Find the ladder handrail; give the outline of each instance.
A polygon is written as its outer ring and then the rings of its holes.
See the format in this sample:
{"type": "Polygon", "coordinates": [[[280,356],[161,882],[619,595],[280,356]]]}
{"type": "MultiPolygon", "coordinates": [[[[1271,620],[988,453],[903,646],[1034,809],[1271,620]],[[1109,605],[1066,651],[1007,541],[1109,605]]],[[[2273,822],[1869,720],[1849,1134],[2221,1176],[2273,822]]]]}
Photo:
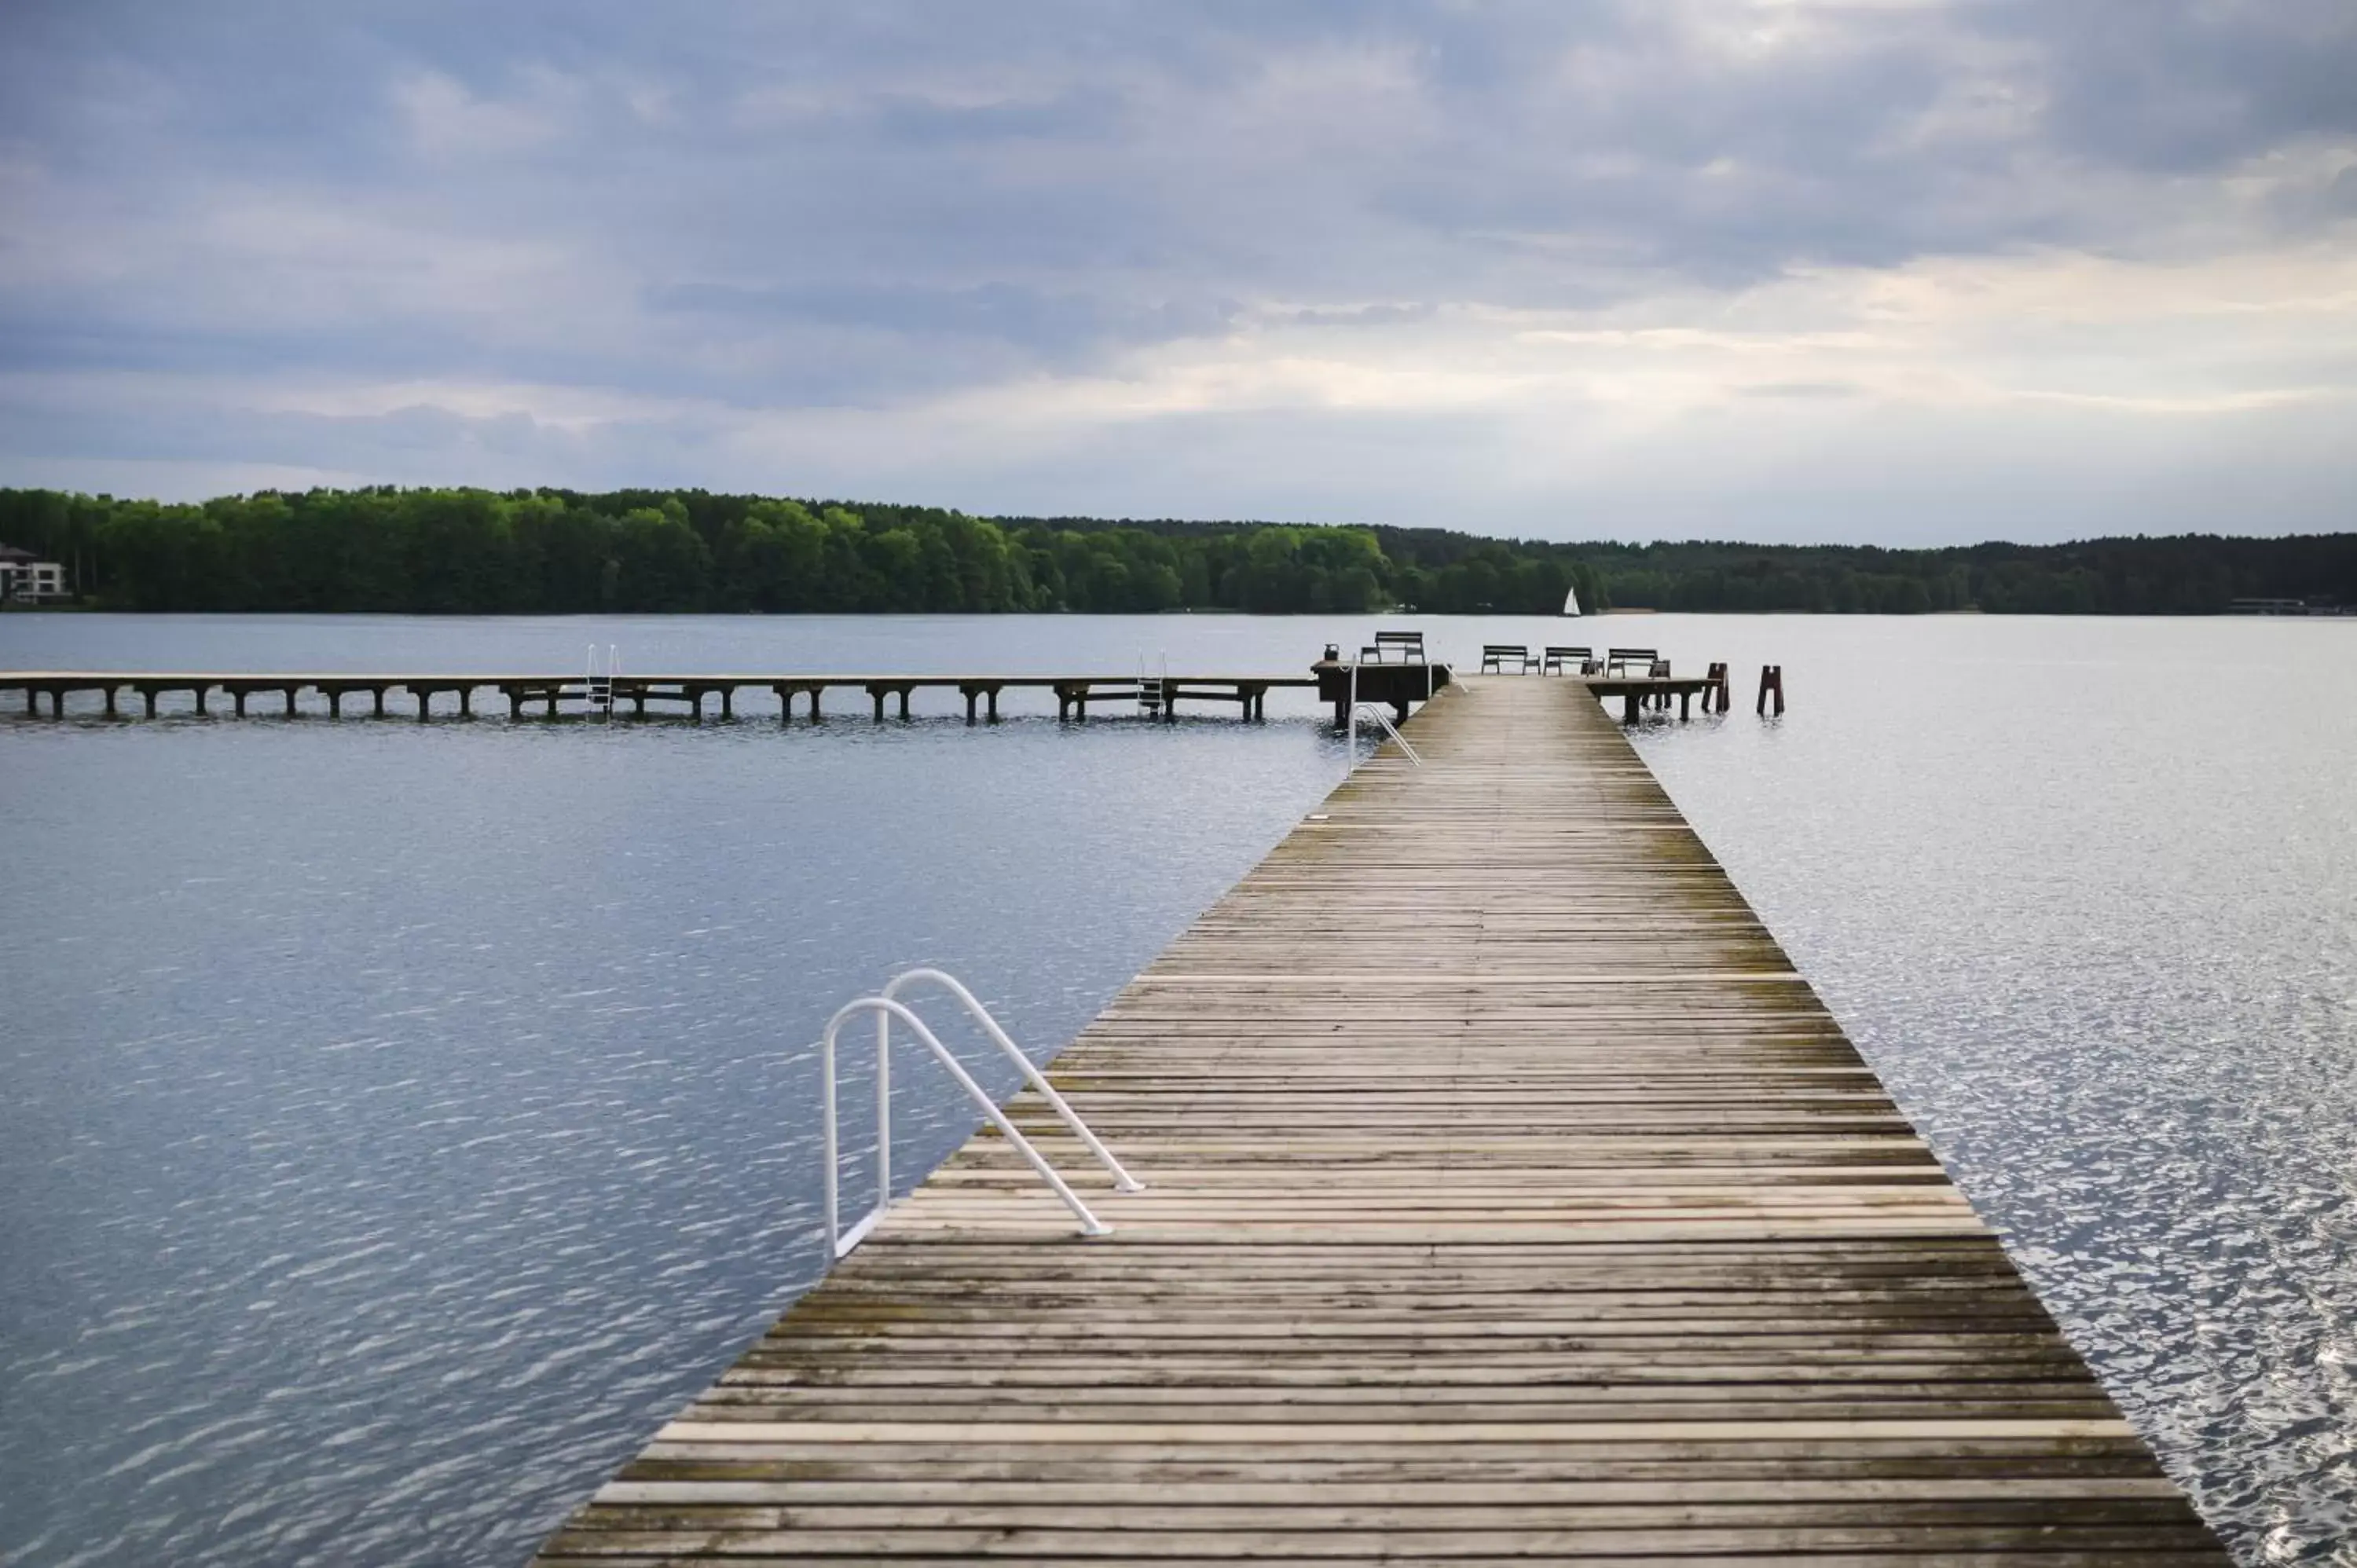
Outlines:
{"type": "Polygon", "coordinates": [[[905,1022],[977,1106],[1080,1220],[1083,1235],[1107,1235],[1113,1227],[1099,1219],[918,1015],[900,1001],[878,995],[858,998],[840,1008],[828,1023],[822,1041],[825,1216],[831,1255],[836,1261],[848,1254],[883,1219],[890,1206],[890,1024],[895,1017],[905,1022]],[[846,1232],[840,1224],[836,1042],[844,1024],[860,1014],[874,1014],[877,1020],[877,1197],[875,1208],[846,1232]]]}
{"type": "Polygon", "coordinates": [[[1421,757],[1387,714],[1383,710],[1383,705],[1375,703],[1361,703],[1353,705],[1353,746],[1355,739],[1355,722],[1358,712],[1362,709],[1375,721],[1415,766],[1421,768],[1421,757]]]}
{"type": "Polygon", "coordinates": [[[1140,710],[1166,714],[1168,710],[1169,679],[1168,673],[1168,660],[1166,650],[1159,657],[1158,673],[1150,677],[1146,672],[1146,663],[1141,648],[1138,656],[1137,701],[1140,710]]]}
{"type": "Polygon", "coordinates": [[[584,684],[584,698],[587,712],[611,716],[619,677],[619,657],[617,645],[607,645],[605,672],[600,675],[597,644],[588,645],[584,684]]]}
{"type": "Polygon", "coordinates": [[[897,975],[878,994],[886,1000],[899,1000],[900,993],[911,984],[930,984],[950,993],[1008,1058],[1018,1066],[1027,1080],[1114,1179],[1119,1192],[1133,1193],[1144,1190],[1144,1185],[1132,1176],[1114,1155],[1087,1126],[1023,1049],[1016,1044],[971,990],[954,977],[934,967],[917,967],[897,975]]]}

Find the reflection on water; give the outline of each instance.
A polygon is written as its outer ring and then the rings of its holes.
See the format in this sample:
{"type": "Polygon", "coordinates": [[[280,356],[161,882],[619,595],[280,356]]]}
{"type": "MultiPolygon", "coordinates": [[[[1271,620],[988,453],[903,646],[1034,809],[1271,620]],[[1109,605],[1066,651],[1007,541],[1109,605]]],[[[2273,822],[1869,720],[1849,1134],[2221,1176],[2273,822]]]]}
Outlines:
{"type": "MultiPolygon", "coordinates": [[[[0,929],[10,959],[0,1090],[0,1551],[16,1563],[512,1563],[818,1270],[813,1041],[834,1004],[916,961],[965,973],[1035,1050],[1056,1047],[1331,785],[1341,759],[1302,696],[1271,698],[1271,724],[891,724],[642,725],[0,719],[0,806],[11,829],[0,929]]],[[[2324,1561],[2352,1527],[2357,1044],[2356,625],[1660,618],[1585,626],[1578,639],[1656,642],[1683,661],[1782,662],[1794,706],[1781,726],[1736,715],[1645,736],[1647,757],[1836,1009],[2128,1409],[2249,1561],[2324,1561]]],[[[0,666],[571,671],[589,640],[620,644],[627,670],[1120,671],[1160,655],[1207,671],[1286,671],[1375,623],[1216,617],[461,622],[0,617],[0,666]]],[[[946,1094],[907,1120],[895,1166],[912,1180],[967,1124],[946,1094]]],[[[1437,649],[1566,639],[1562,622],[1432,621],[1437,649]]]]}
{"type": "Polygon", "coordinates": [[[2349,1563],[2357,1536],[2357,623],[1949,622],[1778,627],[1795,707],[1781,727],[1742,717],[1721,734],[1655,732],[1646,757],[1846,1025],[2126,1411],[2246,1562],[2349,1563]]]}

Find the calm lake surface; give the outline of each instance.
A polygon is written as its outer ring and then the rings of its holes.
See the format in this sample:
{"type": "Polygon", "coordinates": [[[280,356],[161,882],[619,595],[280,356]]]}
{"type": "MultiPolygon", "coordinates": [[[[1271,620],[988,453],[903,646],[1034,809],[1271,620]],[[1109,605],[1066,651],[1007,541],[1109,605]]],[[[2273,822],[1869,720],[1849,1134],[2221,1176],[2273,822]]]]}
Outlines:
{"type": "MultiPolygon", "coordinates": [[[[1013,698],[1006,725],[969,730],[938,694],[915,721],[623,725],[0,718],[0,1558],[16,1564],[513,1563],[820,1271],[815,1037],[834,1006],[917,961],[964,975],[1037,1055],[1049,1054],[1341,777],[1343,752],[1302,693],[1271,695],[1269,723],[1056,724],[1050,699],[1013,698]]],[[[1646,757],[1820,989],[2126,1409],[2247,1563],[2343,1562],[2357,1520],[2357,622],[1663,618],[1590,620],[1575,639],[1657,644],[1684,665],[1784,666],[1792,714],[1649,727],[1646,757]]],[[[529,620],[0,616],[0,668],[571,671],[591,641],[619,645],[625,671],[1127,671],[1163,654],[1191,673],[1299,671],[1328,639],[1356,646],[1373,620],[1210,617],[529,620]]],[[[911,1071],[896,1166],[909,1182],[963,1136],[971,1118],[911,1071]]],[[[1435,650],[1470,664],[1483,640],[1572,640],[1567,622],[1426,619],[1435,650]]]]}

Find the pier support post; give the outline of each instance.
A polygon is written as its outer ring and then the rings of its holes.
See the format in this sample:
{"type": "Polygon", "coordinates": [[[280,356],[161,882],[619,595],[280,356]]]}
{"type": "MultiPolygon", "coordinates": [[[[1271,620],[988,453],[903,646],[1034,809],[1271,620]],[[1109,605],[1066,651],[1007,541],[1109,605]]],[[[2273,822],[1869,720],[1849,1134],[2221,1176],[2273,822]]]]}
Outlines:
{"type": "Polygon", "coordinates": [[[200,684],[193,690],[195,711],[200,716],[208,715],[208,689],[200,684]]]}
{"type": "Polygon", "coordinates": [[[808,689],[810,703],[810,719],[813,725],[823,723],[822,699],[823,687],[813,685],[808,689]]]}
{"type": "Polygon", "coordinates": [[[1781,717],[1786,710],[1781,682],[1781,665],[1763,665],[1761,672],[1755,711],[1760,716],[1768,716],[1770,701],[1772,693],[1774,716],[1781,717]]]}
{"type": "Polygon", "coordinates": [[[1632,690],[1623,693],[1624,711],[1622,719],[1623,725],[1634,726],[1641,722],[1641,706],[1643,700],[1638,692],[1632,690]]]}
{"type": "Polygon", "coordinates": [[[340,718],[340,706],[343,691],[339,688],[328,688],[325,693],[329,707],[331,719],[340,718]]]}
{"type": "Polygon", "coordinates": [[[718,693],[720,700],[720,717],[725,721],[733,720],[733,688],[724,687],[719,690],[718,693]]]}
{"type": "Polygon", "coordinates": [[[904,684],[898,688],[898,717],[903,721],[908,721],[911,718],[910,703],[912,688],[904,684]]]}
{"type": "Polygon", "coordinates": [[[284,693],[285,716],[292,717],[297,714],[297,694],[299,688],[289,686],[284,693]]]}
{"type": "Polygon", "coordinates": [[[471,705],[472,687],[461,687],[458,691],[460,714],[462,717],[472,718],[471,705]]]}
{"type": "Polygon", "coordinates": [[[879,684],[869,684],[866,689],[871,697],[874,722],[880,724],[885,720],[885,706],[887,688],[879,684]]]}
{"type": "Polygon", "coordinates": [[[105,716],[112,718],[118,716],[117,700],[117,691],[112,684],[103,689],[104,713],[105,716]]]}
{"type": "Polygon", "coordinates": [[[156,717],[157,703],[157,693],[153,688],[142,688],[142,694],[144,701],[145,717],[151,719],[156,717]]]}
{"type": "Polygon", "coordinates": [[[416,721],[422,724],[428,722],[430,715],[430,704],[432,693],[429,689],[412,687],[411,691],[417,700],[416,721]]]}
{"type": "Polygon", "coordinates": [[[245,718],[248,693],[241,687],[231,692],[234,715],[239,718],[245,718]]]}
{"type": "Polygon", "coordinates": [[[507,687],[501,689],[509,703],[511,722],[519,721],[522,717],[523,703],[523,698],[520,690],[512,687],[507,687]]]}
{"type": "Polygon", "coordinates": [[[692,721],[698,724],[703,723],[704,714],[704,703],[705,693],[702,688],[692,688],[686,693],[691,708],[692,721]]]}
{"type": "Polygon", "coordinates": [[[995,684],[985,688],[986,722],[995,725],[1000,722],[998,707],[998,700],[1001,688],[995,684]]]}
{"type": "Polygon", "coordinates": [[[372,716],[382,718],[385,716],[385,702],[386,689],[381,685],[371,689],[372,699],[372,716]]]}

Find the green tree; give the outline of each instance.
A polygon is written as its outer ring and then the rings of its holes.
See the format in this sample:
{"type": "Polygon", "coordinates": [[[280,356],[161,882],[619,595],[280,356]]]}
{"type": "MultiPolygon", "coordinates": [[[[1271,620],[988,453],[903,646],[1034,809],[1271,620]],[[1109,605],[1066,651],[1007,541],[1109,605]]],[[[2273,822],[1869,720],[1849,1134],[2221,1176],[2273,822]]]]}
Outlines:
{"type": "Polygon", "coordinates": [[[673,613],[705,608],[710,569],[710,552],[682,510],[638,508],[619,519],[616,549],[618,608],[628,611],[673,613]]]}

